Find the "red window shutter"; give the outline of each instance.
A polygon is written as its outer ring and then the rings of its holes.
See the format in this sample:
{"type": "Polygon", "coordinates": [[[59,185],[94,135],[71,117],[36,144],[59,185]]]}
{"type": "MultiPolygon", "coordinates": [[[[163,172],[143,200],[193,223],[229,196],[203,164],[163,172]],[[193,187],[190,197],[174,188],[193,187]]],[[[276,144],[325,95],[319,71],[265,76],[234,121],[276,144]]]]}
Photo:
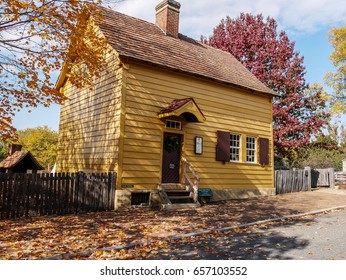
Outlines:
{"type": "Polygon", "coordinates": [[[259,163],[262,165],[269,165],[270,162],[269,157],[269,139],[265,138],[260,138],[259,141],[259,163]]]}
{"type": "Polygon", "coordinates": [[[218,161],[229,162],[230,160],[230,134],[229,132],[217,131],[217,137],[216,156],[216,160],[218,161]]]}

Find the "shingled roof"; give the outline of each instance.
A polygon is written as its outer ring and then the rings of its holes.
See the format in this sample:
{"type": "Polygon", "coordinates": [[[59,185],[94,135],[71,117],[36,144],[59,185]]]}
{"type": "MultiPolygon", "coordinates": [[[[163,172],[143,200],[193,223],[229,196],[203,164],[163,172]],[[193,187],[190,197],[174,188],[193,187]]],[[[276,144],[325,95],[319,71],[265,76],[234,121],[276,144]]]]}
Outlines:
{"type": "Polygon", "coordinates": [[[33,164],[37,170],[43,170],[44,168],[35,158],[29,151],[17,151],[15,152],[4,159],[0,162],[0,169],[11,169],[15,167],[18,164],[26,157],[28,157],[33,164]]]}
{"type": "Polygon", "coordinates": [[[261,82],[234,57],[230,54],[201,43],[195,40],[181,34],[176,38],[166,35],[157,25],[105,8],[100,8],[103,16],[99,26],[111,45],[119,54],[120,59],[125,59],[132,60],[166,68],[175,71],[206,78],[252,90],[257,92],[275,95],[277,94],[267,87],[261,82]]]}

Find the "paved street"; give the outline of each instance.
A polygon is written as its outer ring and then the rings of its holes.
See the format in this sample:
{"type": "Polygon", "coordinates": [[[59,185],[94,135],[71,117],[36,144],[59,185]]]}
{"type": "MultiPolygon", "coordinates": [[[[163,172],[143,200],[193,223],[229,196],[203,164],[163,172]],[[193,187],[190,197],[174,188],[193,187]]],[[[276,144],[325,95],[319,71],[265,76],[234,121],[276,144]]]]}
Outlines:
{"type": "Polygon", "coordinates": [[[149,258],[158,259],[230,259],[252,260],[265,259],[287,260],[291,259],[296,260],[308,260],[306,259],[321,260],[336,259],[341,260],[346,259],[346,210],[332,212],[315,216],[309,216],[303,219],[287,222],[283,225],[258,229],[252,229],[238,234],[230,233],[219,234],[215,236],[207,235],[203,239],[199,238],[190,242],[174,242],[154,256],[149,256],[149,258]]]}
{"type": "Polygon", "coordinates": [[[322,189],[309,192],[294,193],[243,200],[233,200],[207,204],[202,207],[194,209],[183,209],[179,211],[163,211],[156,209],[138,208],[112,212],[80,213],[76,215],[56,216],[48,216],[0,221],[0,259],[102,259],[107,260],[130,259],[277,259],[345,259],[345,222],[346,210],[329,212],[339,208],[346,209],[346,190],[322,189]],[[284,222],[273,222],[272,219],[288,218],[300,216],[284,222]],[[240,229],[236,227],[251,223],[259,225],[240,229]],[[218,232],[222,228],[238,229],[230,232],[218,232]],[[311,215],[313,213],[325,213],[326,211],[330,214],[311,215]],[[209,234],[198,235],[201,231],[209,234]],[[171,238],[178,238],[174,242],[171,238]]]}

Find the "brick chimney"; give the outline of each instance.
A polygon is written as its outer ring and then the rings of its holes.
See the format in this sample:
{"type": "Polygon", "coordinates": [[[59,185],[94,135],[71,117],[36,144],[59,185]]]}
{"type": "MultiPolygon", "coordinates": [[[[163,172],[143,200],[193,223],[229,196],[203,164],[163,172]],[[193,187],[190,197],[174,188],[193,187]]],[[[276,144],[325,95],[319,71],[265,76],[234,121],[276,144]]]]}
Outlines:
{"type": "Polygon", "coordinates": [[[17,151],[21,151],[22,147],[22,145],[18,144],[10,144],[9,147],[9,155],[11,155],[15,153],[17,151]]]}
{"type": "Polygon", "coordinates": [[[181,4],[173,0],[165,0],[156,6],[156,25],[160,27],[165,33],[165,34],[173,37],[178,38],[179,30],[179,16],[181,4]]]}

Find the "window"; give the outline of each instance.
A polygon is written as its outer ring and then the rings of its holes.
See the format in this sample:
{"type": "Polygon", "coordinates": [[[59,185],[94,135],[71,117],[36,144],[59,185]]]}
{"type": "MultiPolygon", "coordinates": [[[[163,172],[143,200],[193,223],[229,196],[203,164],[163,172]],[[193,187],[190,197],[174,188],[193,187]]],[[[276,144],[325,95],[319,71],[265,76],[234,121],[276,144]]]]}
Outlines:
{"type": "Polygon", "coordinates": [[[181,130],[181,122],[178,121],[168,120],[166,122],[166,128],[171,129],[177,130],[181,130]]]}
{"type": "Polygon", "coordinates": [[[255,163],[256,161],[256,139],[255,137],[251,137],[247,136],[246,139],[246,162],[255,163]]]}
{"type": "Polygon", "coordinates": [[[240,135],[236,134],[230,134],[230,161],[234,161],[239,162],[240,160],[240,135]]]}
{"type": "Polygon", "coordinates": [[[148,205],[150,202],[150,192],[132,192],[131,195],[131,206],[135,206],[148,205]]]}
{"type": "Polygon", "coordinates": [[[229,162],[235,162],[254,163],[258,163],[264,166],[270,164],[270,157],[271,153],[270,148],[270,143],[269,139],[265,138],[258,138],[251,136],[244,135],[231,133],[226,131],[217,131],[216,160],[224,163],[229,162]]]}

